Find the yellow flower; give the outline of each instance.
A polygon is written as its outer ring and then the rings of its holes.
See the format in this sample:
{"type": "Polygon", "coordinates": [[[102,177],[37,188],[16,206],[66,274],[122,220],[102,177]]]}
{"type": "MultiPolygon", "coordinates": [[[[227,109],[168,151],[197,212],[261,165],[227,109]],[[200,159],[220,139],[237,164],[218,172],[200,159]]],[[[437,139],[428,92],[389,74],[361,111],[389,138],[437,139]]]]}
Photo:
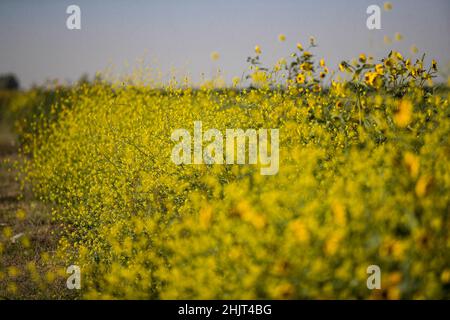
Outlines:
{"type": "Polygon", "coordinates": [[[419,168],[420,166],[419,162],[419,158],[415,155],[410,152],[406,152],[404,156],[404,162],[407,168],[409,173],[410,173],[411,177],[416,178],[419,172],[419,168]]]}
{"type": "Polygon", "coordinates": [[[256,45],[254,49],[256,54],[258,55],[261,54],[262,50],[261,52],[261,49],[259,45],[256,45]]]}
{"type": "Polygon", "coordinates": [[[365,63],[366,61],[366,55],[364,54],[360,54],[359,56],[359,60],[361,63],[365,63]]]}
{"type": "Polygon", "coordinates": [[[415,192],[417,196],[422,198],[423,197],[428,193],[430,185],[431,185],[432,179],[430,176],[428,176],[424,175],[426,176],[421,176],[418,180],[415,187],[415,192]]]}
{"type": "Polygon", "coordinates": [[[201,209],[199,214],[200,226],[204,229],[208,228],[210,225],[212,218],[212,208],[211,206],[207,206],[201,209]]]}
{"type": "Polygon", "coordinates": [[[402,128],[407,126],[411,122],[413,106],[411,102],[411,101],[404,99],[399,103],[398,111],[394,116],[394,122],[395,122],[397,126],[402,127],[402,128]]]}
{"type": "Polygon", "coordinates": [[[20,274],[20,270],[16,267],[14,266],[10,266],[8,269],[8,275],[13,278],[18,277],[20,274]]]}
{"type": "Polygon", "coordinates": [[[395,58],[399,60],[403,60],[403,56],[398,52],[395,52],[395,58]]]}
{"type": "Polygon", "coordinates": [[[375,86],[377,85],[376,80],[378,76],[378,73],[374,72],[369,72],[365,73],[364,77],[366,84],[370,85],[371,86],[375,86]]]}
{"type": "Polygon", "coordinates": [[[338,66],[340,71],[343,72],[346,70],[345,66],[341,63],[340,62],[339,66],[338,66]]]}
{"type": "Polygon", "coordinates": [[[305,62],[300,65],[300,69],[303,71],[311,71],[312,69],[312,65],[310,63],[306,62],[305,62]]]}
{"type": "Polygon", "coordinates": [[[385,2],[384,5],[384,9],[385,11],[389,11],[392,10],[393,7],[391,2],[385,2]]]}
{"type": "Polygon", "coordinates": [[[236,209],[240,217],[245,221],[250,223],[257,229],[261,229],[265,227],[266,223],[266,221],[264,217],[253,209],[247,201],[242,201],[237,205],[236,209]]]}
{"type": "Polygon", "coordinates": [[[307,228],[304,223],[299,220],[295,220],[291,222],[290,222],[288,227],[294,237],[294,239],[301,243],[306,243],[309,241],[310,237],[309,232],[307,228]]]}
{"type": "Polygon", "coordinates": [[[17,286],[17,284],[13,282],[9,281],[6,289],[7,289],[8,292],[12,294],[16,294],[18,289],[17,286]]]}
{"type": "Polygon", "coordinates": [[[331,85],[335,92],[336,96],[341,97],[345,97],[345,83],[338,82],[334,81],[332,81],[331,85]]]}
{"type": "Polygon", "coordinates": [[[238,77],[233,77],[232,81],[233,87],[234,87],[238,86],[240,82],[240,78],[238,77]]]}
{"type": "Polygon", "coordinates": [[[398,272],[394,272],[390,274],[389,273],[388,279],[388,283],[391,285],[396,285],[400,283],[401,283],[403,277],[402,273],[398,272]]]}
{"type": "Polygon", "coordinates": [[[403,38],[403,36],[398,32],[396,33],[395,34],[395,40],[397,41],[401,41],[403,38]]]}
{"type": "Polygon", "coordinates": [[[397,300],[401,298],[401,293],[400,289],[396,286],[392,287],[389,287],[387,290],[387,299],[390,300],[397,300]]]}
{"type": "Polygon", "coordinates": [[[219,53],[215,51],[213,52],[212,52],[210,57],[212,61],[217,61],[220,57],[219,53]]]}
{"type": "Polygon", "coordinates": [[[284,42],[286,40],[286,36],[284,34],[280,34],[278,35],[278,39],[280,42],[284,42]]]}
{"type": "Polygon", "coordinates": [[[377,64],[375,67],[375,72],[379,75],[383,75],[384,73],[384,68],[382,64],[377,64]]]}
{"type": "Polygon", "coordinates": [[[444,283],[446,284],[450,282],[450,269],[446,269],[442,272],[441,276],[441,280],[443,284],[444,283]]]}
{"type": "Polygon", "coordinates": [[[303,51],[303,47],[301,43],[299,42],[298,41],[297,45],[296,45],[298,50],[303,51]]]}
{"type": "Polygon", "coordinates": [[[23,209],[19,209],[16,213],[16,218],[19,220],[24,220],[26,216],[26,214],[24,210],[23,209]]]}
{"type": "Polygon", "coordinates": [[[384,60],[384,64],[386,68],[392,68],[394,66],[394,62],[393,59],[389,58],[387,58],[384,60]]]}
{"type": "Polygon", "coordinates": [[[322,57],[322,60],[321,58],[319,63],[321,67],[325,67],[325,61],[322,57]]]}
{"type": "Polygon", "coordinates": [[[297,75],[296,81],[297,79],[297,83],[302,84],[305,82],[305,78],[304,74],[300,73],[297,75]]]}
{"type": "Polygon", "coordinates": [[[3,232],[3,234],[5,238],[9,238],[12,237],[13,233],[13,232],[12,228],[8,226],[9,227],[4,228],[2,234],[3,232]]]}
{"type": "Polygon", "coordinates": [[[433,59],[432,62],[432,69],[435,71],[437,71],[437,63],[435,59],[433,59]]]}
{"type": "Polygon", "coordinates": [[[345,207],[338,201],[333,201],[332,206],[331,206],[335,222],[340,226],[345,226],[346,222],[346,216],[345,207]]]}
{"type": "Polygon", "coordinates": [[[337,230],[332,233],[326,241],[325,244],[324,250],[327,255],[334,255],[337,251],[343,238],[343,235],[341,231],[337,230]]]}
{"type": "Polygon", "coordinates": [[[274,299],[288,299],[292,298],[295,292],[295,288],[289,283],[284,283],[275,287],[272,292],[272,295],[274,299]]]}

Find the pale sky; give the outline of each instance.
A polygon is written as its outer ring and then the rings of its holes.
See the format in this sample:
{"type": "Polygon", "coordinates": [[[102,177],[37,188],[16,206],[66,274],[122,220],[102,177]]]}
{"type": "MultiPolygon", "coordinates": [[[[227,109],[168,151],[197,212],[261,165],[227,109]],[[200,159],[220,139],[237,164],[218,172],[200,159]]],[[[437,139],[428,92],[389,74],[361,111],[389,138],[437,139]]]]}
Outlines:
{"type": "Polygon", "coordinates": [[[408,54],[413,44],[443,65],[450,63],[450,0],[392,0],[393,10],[388,12],[382,11],[381,21],[383,29],[371,31],[366,28],[366,10],[369,5],[376,4],[383,8],[383,1],[369,0],[223,0],[113,0],[109,1],[95,0],[0,0],[0,73],[14,72],[23,86],[42,83],[47,79],[76,80],[84,73],[92,74],[112,64],[122,71],[127,61],[131,64],[143,56],[157,68],[168,74],[172,67],[182,72],[189,72],[195,80],[203,73],[208,77],[218,68],[224,70],[227,79],[241,75],[246,66],[246,57],[253,53],[254,45],[259,44],[263,51],[262,60],[270,64],[294,50],[297,41],[307,44],[309,36],[314,36],[320,46],[313,52],[325,59],[333,69],[340,60],[353,58],[363,52],[381,56],[392,48],[408,54]],[[72,31],[66,28],[66,7],[76,3],[81,9],[81,30],[72,31]],[[385,35],[392,37],[399,31],[403,36],[403,40],[387,47],[382,40],[385,35]],[[220,59],[214,62],[209,58],[212,51],[219,51],[220,59]],[[287,36],[286,42],[280,43],[276,38],[281,32],[287,36]]]}

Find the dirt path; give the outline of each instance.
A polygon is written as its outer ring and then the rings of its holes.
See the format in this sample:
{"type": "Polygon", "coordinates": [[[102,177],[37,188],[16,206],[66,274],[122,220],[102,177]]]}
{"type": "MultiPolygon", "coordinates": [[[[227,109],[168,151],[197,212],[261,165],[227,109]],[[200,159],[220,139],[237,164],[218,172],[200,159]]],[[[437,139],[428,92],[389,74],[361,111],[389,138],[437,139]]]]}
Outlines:
{"type": "Polygon", "coordinates": [[[50,281],[54,277],[55,271],[49,258],[56,247],[57,242],[52,234],[56,227],[51,221],[50,210],[30,197],[21,198],[20,184],[17,180],[17,170],[15,164],[18,159],[18,147],[16,138],[5,124],[0,124],[0,299],[15,299],[66,298],[67,294],[62,281],[50,281]]]}

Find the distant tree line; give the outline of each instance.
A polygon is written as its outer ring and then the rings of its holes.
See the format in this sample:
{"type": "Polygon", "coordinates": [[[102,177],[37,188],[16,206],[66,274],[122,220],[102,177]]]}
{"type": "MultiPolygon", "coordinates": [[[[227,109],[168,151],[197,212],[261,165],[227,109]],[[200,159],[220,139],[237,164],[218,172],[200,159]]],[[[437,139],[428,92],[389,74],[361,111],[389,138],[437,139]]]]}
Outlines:
{"type": "Polygon", "coordinates": [[[17,77],[13,74],[2,74],[4,75],[0,75],[0,90],[18,90],[20,86],[17,77]]]}

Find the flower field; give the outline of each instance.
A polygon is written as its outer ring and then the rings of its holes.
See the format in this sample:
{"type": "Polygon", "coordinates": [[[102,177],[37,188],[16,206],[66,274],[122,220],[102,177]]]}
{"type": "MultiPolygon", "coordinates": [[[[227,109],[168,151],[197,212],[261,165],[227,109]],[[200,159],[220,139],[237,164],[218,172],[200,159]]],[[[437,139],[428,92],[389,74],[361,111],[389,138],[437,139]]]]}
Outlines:
{"type": "MultiPolygon", "coordinates": [[[[47,274],[47,283],[64,274],[65,267],[79,265],[83,279],[79,298],[164,299],[354,299],[403,299],[450,298],[450,217],[450,95],[447,87],[434,85],[431,80],[438,72],[437,63],[420,57],[409,58],[393,51],[380,61],[363,54],[353,61],[344,61],[335,68],[313,55],[314,41],[307,49],[298,44],[293,54],[270,68],[261,64],[262,48],[256,47],[245,76],[233,79],[233,87],[220,87],[218,79],[194,85],[183,79],[165,84],[132,82],[128,83],[99,81],[68,87],[56,87],[50,91],[32,89],[8,101],[8,111],[22,142],[21,159],[17,164],[24,193],[30,193],[46,206],[56,228],[52,235],[58,242],[56,250],[45,254],[55,267],[54,277],[47,274]],[[205,129],[250,128],[279,128],[279,172],[274,175],[261,175],[259,165],[218,164],[176,165],[170,159],[174,144],[170,135],[178,128],[192,129],[195,121],[201,121],[205,129]],[[378,264],[382,273],[380,290],[368,290],[366,268],[378,264]]],[[[0,253],[8,248],[3,240],[0,253]]],[[[15,277],[4,270],[3,277],[15,277]]],[[[35,272],[32,263],[27,272],[35,272]]],[[[43,275],[35,275],[37,283],[43,275]]]]}

